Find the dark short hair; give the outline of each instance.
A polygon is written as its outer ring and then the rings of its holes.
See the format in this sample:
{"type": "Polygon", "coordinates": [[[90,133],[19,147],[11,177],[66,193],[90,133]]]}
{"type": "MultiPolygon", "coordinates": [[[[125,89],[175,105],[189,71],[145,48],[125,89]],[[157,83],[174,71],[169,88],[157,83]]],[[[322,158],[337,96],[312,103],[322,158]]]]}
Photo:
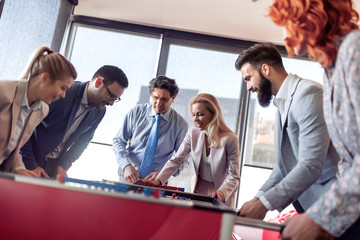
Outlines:
{"type": "Polygon", "coordinates": [[[115,66],[107,65],[105,65],[103,66],[97,70],[92,79],[94,79],[98,77],[102,77],[106,83],[110,85],[111,84],[116,81],[118,84],[124,88],[127,88],[128,86],[128,81],[127,77],[123,71],[119,68],[115,66]]]}
{"type": "Polygon", "coordinates": [[[276,68],[280,67],[284,69],[283,64],[281,56],[275,45],[271,43],[259,43],[245,50],[240,54],[235,63],[235,65],[236,69],[240,70],[242,66],[246,63],[250,63],[253,66],[258,69],[262,66],[261,65],[265,63],[276,68]]]}
{"type": "Polygon", "coordinates": [[[170,96],[173,97],[177,96],[179,89],[174,79],[171,79],[165,76],[161,75],[151,80],[149,84],[149,89],[150,95],[154,90],[156,88],[165,89],[169,91],[170,92],[170,96]]]}

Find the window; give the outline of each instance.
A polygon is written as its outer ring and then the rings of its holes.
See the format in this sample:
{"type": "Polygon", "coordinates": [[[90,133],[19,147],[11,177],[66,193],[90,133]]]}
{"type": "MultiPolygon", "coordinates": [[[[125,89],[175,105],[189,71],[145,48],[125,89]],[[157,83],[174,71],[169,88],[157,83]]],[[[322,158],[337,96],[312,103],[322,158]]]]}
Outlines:
{"type": "Polygon", "coordinates": [[[140,90],[142,86],[146,86],[156,73],[157,60],[161,38],[148,35],[144,35],[110,30],[91,28],[82,26],[78,26],[76,30],[76,35],[70,59],[74,65],[78,73],[78,81],[89,81],[97,70],[104,65],[112,65],[117,66],[122,69],[127,76],[129,81],[129,87],[125,90],[120,102],[116,103],[112,106],[107,107],[106,115],[99,126],[92,141],[111,144],[114,136],[114,129],[119,129],[122,123],[123,116],[130,110],[130,108],[137,104],[140,98],[140,90]]]}
{"type": "Polygon", "coordinates": [[[222,109],[225,121],[232,130],[236,132],[241,81],[241,73],[235,69],[234,64],[238,55],[236,52],[238,48],[223,47],[222,49],[218,49],[218,46],[213,46],[208,44],[172,39],[170,46],[166,70],[166,75],[176,78],[178,84],[180,85],[181,91],[180,97],[184,98],[181,103],[186,106],[186,112],[181,113],[188,121],[189,125],[192,126],[192,120],[189,111],[189,100],[199,93],[209,93],[213,95],[217,98],[222,109]]]}
{"type": "Polygon", "coordinates": [[[125,115],[130,109],[138,103],[141,98],[141,88],[148,85],[148,83],[156,73],[157,60],[160,43],[160,37],[149,35],[123,32],[119,31],[93,28],[80,25],[76,25],[74,29],[75,35],[70,55],[70,60],[74,65],[78,73],[78,81],[89,81],[97,70],[104,65],[115,65],[122,69],[127,76],[129,81],[129,87],[125,90],[120,102],[116,103],[112,106],[108,106],[105,116],[96,130],[94,137],[82,156],[73,164],[68,173],[72,177],[91,180],[100,180],[104,179],[113,180],[118,180],[117,173],[118,166],[116,160],[112,147],[112,140],[122,124],[123,119],[125,115]]]}

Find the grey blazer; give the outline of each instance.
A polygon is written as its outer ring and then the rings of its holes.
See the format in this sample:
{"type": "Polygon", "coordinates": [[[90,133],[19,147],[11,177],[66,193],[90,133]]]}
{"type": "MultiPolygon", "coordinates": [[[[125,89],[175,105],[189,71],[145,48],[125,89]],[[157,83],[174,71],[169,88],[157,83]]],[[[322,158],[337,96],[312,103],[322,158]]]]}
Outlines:
{"type": "Polygon", "coordinates": [[[290,80],[287,99],[285,105],[286,120],[281,124],[279,110],[277,113],[275,124],[275,153],[277,162],[269,178],[258,192],[257,197],[263,196],[270,203],[272,210],[276,209],[281,211],[297,199],[305,211],[318,199],[320,195],[328,190],[331,184],[336,179],[337,166],[339,158],[330,140],[323,114],[323,93],[322,86],[316,82],[299,78],[298,76],[289,74],[290,80]]]}

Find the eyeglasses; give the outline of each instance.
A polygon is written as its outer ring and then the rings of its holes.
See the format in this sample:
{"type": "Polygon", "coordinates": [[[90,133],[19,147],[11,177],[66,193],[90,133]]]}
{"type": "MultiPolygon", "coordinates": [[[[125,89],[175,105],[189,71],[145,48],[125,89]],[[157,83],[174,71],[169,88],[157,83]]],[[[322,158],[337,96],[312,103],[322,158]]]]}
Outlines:
{"type": "Polygon", "coordinates": [[[121,98],[120,97],[116,97],[115,95],[111,93],[107,86],[107,84],[104,80],[103,82],[105,87],[109,95],[108,96],[108,100],[112,100],[116,102],[122,101],[121,100],[121,98]]]}
{"type": "Polygon", "coordinates": [[[166,103],[173,97],[167,98],[160,98],[156,96],[152,95],[150,96],[154,99],[152,100],[158,101],[159,100],[164,103],[166,103]]]}

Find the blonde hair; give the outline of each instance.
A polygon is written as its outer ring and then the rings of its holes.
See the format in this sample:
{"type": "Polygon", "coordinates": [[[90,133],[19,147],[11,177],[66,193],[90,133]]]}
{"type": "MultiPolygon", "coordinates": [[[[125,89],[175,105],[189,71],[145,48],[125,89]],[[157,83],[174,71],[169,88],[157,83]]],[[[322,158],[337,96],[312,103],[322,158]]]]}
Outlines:
{"type": "Polygon", "coordinates": [[[203,103],[208,111],[210,111],[213,115],[213,117],[209,124],[206,126],[206,130],[208,134],[208,138],[210,147],[216,148],[220,143],[221,135],[221,131],[228,132],[232,132],[232,131],[225,123],[220,106],[217,100],[213,95],[205,93],[202,93],[197,95],[197,96],[190,100],[190,113],[192,110],[192,106],[196,103],[203,103]]]}
{"type": "Polygon", "coordinates": [[[337,50],[336,41],[351,31],[359,28],[357,24],[360,15],[355,11],[351,0],[275,0],[269,10],[269,15],[274,23],[280,26],[285,26],[288,36],[285,42],[287,51],[289,56],[293,56],[295,48],[305,44],[310,58],[319,62],[324,67],[331,65],[337,56],[337,50]]]}
{"type": "Polygon", "coordinates": [[[49,47],[45,46],[41,46],[34,50],[29,59],[20,77],[22,79],[31,79],[45,72],[49,74],[50,79],[54,81],[60,79],[58,80],[62,80],[67,77],[71,77],[76,80],[77,73],[72,63],[59,53],[54,53],[49,47]]]}

